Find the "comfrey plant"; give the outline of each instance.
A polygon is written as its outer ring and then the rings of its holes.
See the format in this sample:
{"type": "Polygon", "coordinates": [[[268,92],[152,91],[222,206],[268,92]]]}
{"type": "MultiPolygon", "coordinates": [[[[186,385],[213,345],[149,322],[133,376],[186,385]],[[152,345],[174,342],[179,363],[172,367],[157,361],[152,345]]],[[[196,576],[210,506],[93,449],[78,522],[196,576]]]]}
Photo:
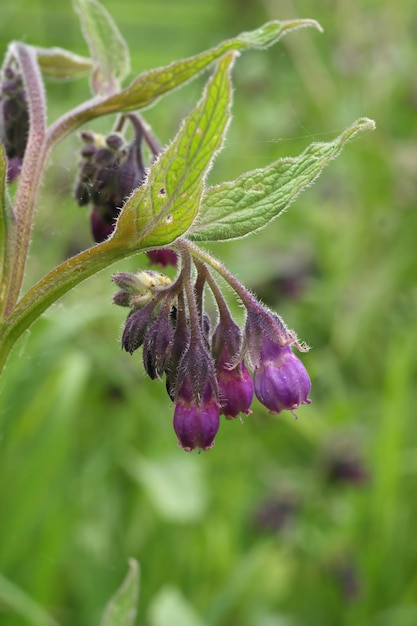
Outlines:
{"type": "Polygon", "coordinates": [[[231,70],[240,50],[269,47],[293,29],[309,26],[322,30],[315,20],[273,21],[200,54],[138,75],[127,87],[120,87],[130,69],[127,46],[109,15],[96,0],[73,0],[92,58],[82,58],[60,48],[44,49],[17,42],[10,44],[1,72],[0,117],[2,205],[0,219],[1,281],[0,302],[0,370],[17,339],[49,306],[79,282],[122,258],[146,252],[153,263],[178,267],[174,281],[155,271],[121,272],[112,277],[119,289],[113,301],[129,310],[122,338],[123,348],[131,354],[142,346],[144,369],[152,379],[165,377],[168,394],[174,404],[174,430],[184,450],[212,448],[219,428],[220,414],[230,419],[249,414],[254,395],[274,414],[310,403],[310,378],[294,349],[307,350],[277,314],[267,309],[220,263],[198,245],[202,242],[218,242],[244,237],[260,229],[284,211],[297,195],[317,178],[326,164],[339,154],[345,143],[360,132],[375,127],[372,121],[362,117],[330,143],[313,143],[298,157],[281,159],[264,168],[244,173],[235,180],[209,188],[205,184],[213,159],[221,148],[229,122],[232,95],[231,70]],[[97,117],[116,115],[116,120],[106,137],[83,129],[80,169],[75,188],[75,201],[90,208],[91,231],[96,245],[57,266],[22,296],[21,292],[38,195],[52,149],[71,133],[97,117]],[[212,71],[199,102],[183,121],[175,138],[163,149],[138,112],[192,78],[208,67],[212,71]],[[79,77],[89,71],[93,97],[47,126],[43,77],[66,80],[79,77]],[[243,329],[233,319],[220,285],[226,282],[246,310],[243,329]],[[212,322],[205,311],[205,292],[211,291],[218,313],[212,322]],[[148,161],[144,158],[143,145],[147,146],[148,161]]]}

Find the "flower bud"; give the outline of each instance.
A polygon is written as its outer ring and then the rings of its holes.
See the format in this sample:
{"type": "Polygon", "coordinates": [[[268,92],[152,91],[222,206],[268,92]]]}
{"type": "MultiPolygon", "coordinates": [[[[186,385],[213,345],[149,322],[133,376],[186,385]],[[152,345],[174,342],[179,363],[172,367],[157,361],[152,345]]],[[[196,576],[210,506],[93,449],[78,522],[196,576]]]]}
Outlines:
{"type": "Polygon", "coordinates": [[[177,267],[178,258],[176,253],[172,250],[165,248],[161,248],[148,251],[147,255],[151,263],[163,267],[170,265],[174,267],[177,267]]]}
{"type": "Polygon", "coordinates": [[[169,358],[174,338],[174,330],[169,315],[169,301],[161,309],[156,319],[152,324],[146,334],[143,347],[143,361],[144,367],[148,375],[151,379],[160,378],[164,372],[166,364],[169,358]]]}
{"type": "Polygon", "coordinates": [[[132,294],[143,292],[145,290],[150,290],[156,293],[158,291],[170,286],[172,283],[171,279],[165,275],[161,273],[149,270],[144,270],[135,274],[128,272],[123,272],[117,273],[112,276],[112,281],[116,283],[120,288],[132,294]]]}
{"type": "Polygon", "coordinates": [[[185,451],[191,451],[197,447],[208,451],[214,444],[214,440],[219,428],[219,412],[218,391],[212,358],[201,341],[189,347],[181,359],[175,393],[174,429],[177,435],[180,444],[185,451]]]}
{"type": "Polygon", "coordinates": [[[143,183],[145,175],[141,151],[141,134],[137,132],[134,139],[128,144],[119,133],[112,133],[106,137],[85,130],[81,136],[85,144],[81,152],[82,157],[79,176],[75,192],[76,199],[79,205],[92,204],[91,226],[94,239],[98,243],[108,238],[114,230],[117,218],[124,203],[133,190],[143,183]]]}
{"type": "Polygon", "coordinates": [[[235,419],[241,412],[247,415],[251,413],[250,409],[254,394],[253,381],[243,360],[235,361],[239,358],[241,339],[241,332],[239,327],[230,317],[227,322],[221,321],[213,333],[212,344],[212,352],[215,359],[221,412],[229,419],[235,419]]]}
{"type": "Polygon", "coordinates": [[[171,310],[170,319],[174,332],[174,337],[169,358],[165,366],[166,382],[166,390],[172,401],[175,397],[175,392],[180,363],[183,356],[190,344],[190,331],[183,307],[182,296],[179,294],[178,308],[174,307],[171,310]]]}
{"type": "Polygon", "coordinates": [[[212,448],[215,442],[215,437],[219,428],[219,408],[215,398],[208,393],[204,397],[199,406],[183,397],[189,395],[183,387],[177,401],[174,414],[174,429],[178,439],[179,445],[186,451],[191,451],[197,447],[204,450],[212,448]]]}
{"type": "Polygon", "coordinates": [[[143,343],[147,330],[153,319],[156,302],[152,301],[143,308],[142,309],[134,310],[128,315],[125,325],[122,337],[122,347],[131,354],[140,347],[143,343]]]}
{"type": "Polygon", "coordinates": [[[0,87],[0,142],[4,144],[5,150],[8,160],[8,169],[7,176],[8,182],[11,182],[19,175],[26,147],[29,128],[29,118],[28,105],[22,78],[19,68],[15,59],[10,58],[8,65],[3,69],[0,87]]]}

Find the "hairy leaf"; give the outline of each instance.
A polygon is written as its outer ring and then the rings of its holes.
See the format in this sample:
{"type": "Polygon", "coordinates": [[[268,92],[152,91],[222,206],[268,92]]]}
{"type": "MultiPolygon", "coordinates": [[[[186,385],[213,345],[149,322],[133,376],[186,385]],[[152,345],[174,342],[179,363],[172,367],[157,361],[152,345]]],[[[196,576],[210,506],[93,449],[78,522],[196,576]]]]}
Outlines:
{"type": "MultiPolygon", "coordinates": [[[[281,37],[292,30],[303,27],[312,26],[321,31],[321,27],[316,21],[308,19],[301,19],[289,21],[273,21],[265,24],[256,30],[242,33],[235,38],[223,42],[214,48],[192,57],[176,61],[165,67],[156,68],[141,74],[127,87],[118,93],[105,98],[95,99],[77,108],[65,120],[65,135],[82,124],[97,117],[113,113],[130,111],[150,106],[162,96],[189,81],[212,63],[229,51],[237,51],[252,48],[264,48],[276,43],[281,37]]],[[[86,2],[91,0],[76,0],[80,2],[86,2]]]]}
{"type": "Polygon", "coordinates": [[[205,192],[199,214],[188,234],[190,238],[196,241],[219,241],[239,238],[258,230],[280,215],[294,200],[300,192],[315,180],[329,161],[335,158],[341,151],[346,142],[362,131],[374,129],[376,123],[366,118],[361,118],[334,140],[326,143],[313,143],[302,153],[296,157],[283,158],[264,168],[247,172],[231,182],[227,182],[210,188],[205,192]]]}
{"type": "Polygon", "coordinates": [[[134,626],[135,622],[139,592],[139,565],[135,559],[129,559],[129,570],[121,586],[110,600],[105,610],[101,626],[134,626]]]}
{"type": "Polygon", "coordinates": [[[215,72],[208,82],[200,102],[185,120],[173,141],[152,166],[145,184],[137,189],[126,203],[122,211],[113,238],[117,241],[119,237],[125,244],[143,248],[168,244],[184,233],[190,226],[197,215],[204,187],[204,180],[215,154],[221,147],[230,116],[231,91],[230,70],[235,54],[230,52],[220,60],[215,72]]]}
{"type": "Polygon", "coordinates": [[[50,79],[60,81],[64,81],[78,78],[90,73],[93,66],[91,59],[80,56],[70,51],[58,47],[48,48],[40,48],[36,47],[38,62],[43,74],[50,79]]]}
{"type": "Polygon", "coordinates": [[[119,89],[121,81],[126,77],[130,70],[130,60],[127,45],[113,19],[104,7],[96,0],[73,0],[75,8],[79,15],[83,33],[89,47],[94,66],[92,80],[93,93],[110,95],[119,89]]]}

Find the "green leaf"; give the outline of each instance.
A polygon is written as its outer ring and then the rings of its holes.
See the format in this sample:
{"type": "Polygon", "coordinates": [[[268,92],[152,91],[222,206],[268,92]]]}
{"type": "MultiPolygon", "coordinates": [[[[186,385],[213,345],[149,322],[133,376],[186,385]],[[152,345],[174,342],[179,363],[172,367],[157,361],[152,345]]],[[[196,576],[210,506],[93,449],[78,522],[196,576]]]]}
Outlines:
{"type": "Polygon", "coordinates": [[[263,48],[268,47],[275,43],[285,34],[291,30],[306,26],[313,26],[321,31],[320,25],[315,20],[295,20],[281,22],[277,21],[269,22],[254,31],[242,33],[235,38],[223,42],[214,48],[187,59],[175,61],[168,66],[151,70],[140,75],[124,90],[108,99],[105,103],[101,103],[97,108],[101,110],[100,115],[104,114],[108,108],[112,111],[126,111],[149,106],[159,97],[183,84],[192,78],[213,62],[228,52],[234,50],[238,51],[250,48],[263,48]]]}
{"type": "Polygon", "coordinates": [[[114,113],[130,111],[148,107],[154,103],[163,95],[173,90],[190,80],[215,61],[220,58],[226,53],[234,50],[238,51],[250,48],[263,48],[273,45],[284,35],[292,30],[303,27],[312,26],[321,31],[321,27],[316,21],[308,19],[301,19],[289,21],[273,21],[265,24],[256,30],[242,33],[235,38],[223,42],[214,48],[192,57],[176,61],[165,67],[157,68],[141,74],[126,88],[118,93],[98,101],[95,99],[79,107],[69,116],[65,118],[65,135],[82,124],[97,117],[114,113]]]}
{"type": "Polygon", "coordinates": [[[48,48],[41,48],[35,47],[39,65],[43,73],[47,78],[58,81],[64,81],[78,78],[90,73],[93,66],[91,59],[80,56],[70,51],[58,47],[48,48]]]}
{"type": "Polygon", "coordinates": [[[112,239],[117,243],[122,242],[137,249],[168,244],[186,232],[197,215],[204,187],[204,181],[214,156],[221,147],[230,116],[230,108],[232,93],[230,78],[230,71],[235,55],[230,52],[220,60],[215,72],[208,82],[200,102],[185,120],[173,141],[152,166],[145,184],[137,189],[126,203],[121,213],[112,239]]]}
{"type": "Polygon", "coordinates": [[[75,8],[79,15],[84,36],[88,44],[93,61],[94,67],[92,79],[92,86],[95,94],[111,94],[119,89],[121,81],[126,77],[130,70],[130,60],[127,45],[112,18],[105,8],[96,0],[73,0],[75,8]]]}
{"type": "Polygon", "coordinates": [[[110,600],[106,607],[101,624],[101,626],[134,626],[136,616],[139,592],[139,564],[135,559],[129,559],[129,570],[121,586],[110,600]]]}
{"type": "Polygon", "coordinates": [[[193,241],[220,241],[240,238],[260,229],[277,217],[292,203],[299,193],[316,179],[328,162],[338,156],[346,142],[361,132],[375,129],[375,122],[366,118],[361,118],[334,140],[327,143],[313,143],[297,157],[283,158],[264,168],[247,172],[231,182],[227,182],[210,188],[205,192],[199,215],[188,234],[193,241]]]}

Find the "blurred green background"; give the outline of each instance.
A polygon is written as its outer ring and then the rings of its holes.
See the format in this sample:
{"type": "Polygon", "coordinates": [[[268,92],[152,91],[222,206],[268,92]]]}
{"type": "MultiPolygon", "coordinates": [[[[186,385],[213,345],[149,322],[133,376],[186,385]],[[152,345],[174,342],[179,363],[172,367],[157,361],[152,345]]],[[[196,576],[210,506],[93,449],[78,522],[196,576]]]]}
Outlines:
{"type": "MultiPolygon", "coordinates": [[[[243,424],[224,420],[212,452],[187,455],[177,446],[171,423],[173,410],[162,383],[146,380],[139,355],[129,356],[118,347],[125,312],[111,305],[113,271],[148,267],[144,255],[120,263],[85,282],[46,313],[19,342],[10,359],[0,387],[0,625],[87,626],[99,625],[104,605],[124,577],[129,556],[139,560],[142,574],[138,626],[415,626],[417,622],[417,412],[415,407],[417,363],[416,129],[417,109],[416,55],[417,11],[416,1],[352,0],[105,0],[132,51],[132,74],[191,55],[270,19],[315,18],[323,25],[324,35],[309,28],[290,34],[270,50],[245,52],[236,63],[234,115],[226,144],[210,175],[210,182],[232,179],[241,172],[302,151],[312,141],[329,141],[361,115],[376,119],[377,130],[354,141],[282,218],[251,238],[211,247],[212,251],[314,348],[303,358],[313,378],[312,405],[299,409],[297,422],[289,413],[271,417],[257,401],[243,424]]],[[[87,214],[71,198],[78,162],[79,138],[66,139],[54,155],[41,195],[27,277],[27,287],[68,255],[91,244],[87,214]]],[[[69,0],[15,0],[0,7],[0,48],[3,55],[11,38],[44,46],[57,45],[88,54],[69,0]]],[[[162,100],[144,115],[163,143],[167,143],[199,96],[207,74],[162,100]]],[[[47,85],[50,121],[88,96],[88,80],[47,85]]],[[[109,130],[114,120],[104,118],[90,127],[109,130]]],[[[232,301],[233,312],[241,319],[241,309],[232,301]]]]}

